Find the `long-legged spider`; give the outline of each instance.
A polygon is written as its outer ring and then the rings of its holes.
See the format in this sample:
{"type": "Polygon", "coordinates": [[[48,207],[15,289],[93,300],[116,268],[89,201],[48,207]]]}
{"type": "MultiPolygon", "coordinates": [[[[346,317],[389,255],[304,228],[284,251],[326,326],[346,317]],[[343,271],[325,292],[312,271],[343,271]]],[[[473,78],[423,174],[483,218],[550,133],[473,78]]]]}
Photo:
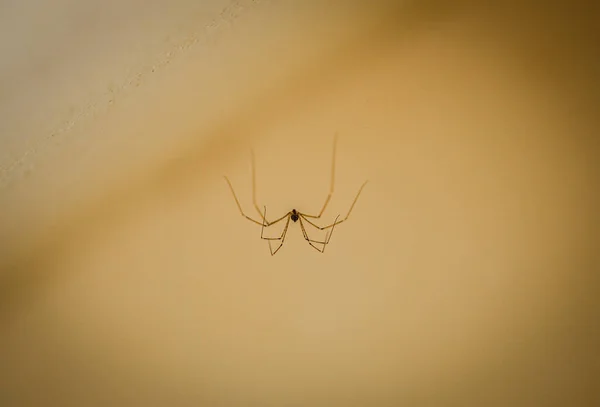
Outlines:
{"type": "Polygon", "coordinates": [[[336,217],[333,223],[325,226],[320,226],[309,219],[320,219],[324,212],[331,198],[334,191],[336,151],[337,147],[337,133],[333,143],[333,149],[330,190],[321,210],[318,215],[311,215],[293,209],[277,219],[269,222],[266,217],[267,213],[266,205],[262,212],[257,204],[256,195],[255,168],[255,160],[253,151],[252,153],[252,190],[253,204],[260,217],[261,221],[256,220],[245,214],[243,210],[232,185],[228,177],[224,177],[228,184],[241,215],[250,221],[261,226],[261,239],[268,241],[270,251],[272,256],[276,254],[283,246],[290,222],[295,222],[299,221],[301,230],[304,238],[313,248],[322,253],[329,242],[336,226],[348,219],[363,189],[368,181],[364,182],[359,189],[345,217],[339,220],[340,214],[336,217]],[[321,231],[329,229],[323,241],[314,240],[309,237],[303,221],[321,231]],[[264,237],[264,229],[282,221],[285,220],[285,225],[280,236],[276,237],[264,237]],[[280,241],[279,245],[274,251],[271,244],[272,241],[280,241]]]}

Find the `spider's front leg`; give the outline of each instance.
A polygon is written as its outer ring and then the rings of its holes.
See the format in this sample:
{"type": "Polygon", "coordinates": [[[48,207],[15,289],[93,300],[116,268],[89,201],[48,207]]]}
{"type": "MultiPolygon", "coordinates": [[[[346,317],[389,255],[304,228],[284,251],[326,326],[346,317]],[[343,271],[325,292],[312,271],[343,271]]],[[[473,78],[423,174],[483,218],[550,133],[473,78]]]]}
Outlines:
{"type": "Polygon", "coordinates": [[[331,224],[326,226],[319,226],[308,219],[309,218],[319,218],[320,216],[316,216],[308,215],[303,213],[301,214],[304,220],[319,230],[323,230],[331,228],[347,220],[352,212],[353,209],[356,204],[361,193],[365,186],[367,185],[368,181],[365,181],[361,186],[358,191],[350,207],[348,212],[344,218],[331,224]]]}

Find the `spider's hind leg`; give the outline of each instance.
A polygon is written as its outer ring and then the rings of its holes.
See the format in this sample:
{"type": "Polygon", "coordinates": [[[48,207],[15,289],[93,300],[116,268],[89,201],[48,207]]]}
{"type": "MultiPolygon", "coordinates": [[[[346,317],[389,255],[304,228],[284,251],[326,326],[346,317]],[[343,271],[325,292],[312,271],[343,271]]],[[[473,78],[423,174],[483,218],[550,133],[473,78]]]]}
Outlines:
{"type": "Polygon", "coordinates": [[[261,229],[261,239],[268,241],[269,249],[272,256],[273,256],[280,250],[284,243],[288,228],[291,216],[291,213],[288,212],[287,214],[273,222],[267,225],[266,223],[266,205],[264,208],[264,214],[260,213],[263,219],[263,223],[261,229]],[[281,235],[278,237],[264,237],[264,228],[271,226],[286,218],[287,216],[287,220],[281,235]],[[281,241],[279,245],[273,252],[271,241],[275,240],[281,241]]]}
{"type": "Polygon", "coordinates": [[[302,232],[305,239],[309,244],[313,248],[322,253],[324,253],[327,244],[329,244],[336,223],[339,216],[339,214],[335,220],[332,227],[331,226],[331,231],[328,231],[325,238],[325,241],[319,241],[311,239],[310,238],[307,233],[301,218],[299,219],[302,232]],[[321,249],[314,244],[320,244],[322,245],[321,249]]]}

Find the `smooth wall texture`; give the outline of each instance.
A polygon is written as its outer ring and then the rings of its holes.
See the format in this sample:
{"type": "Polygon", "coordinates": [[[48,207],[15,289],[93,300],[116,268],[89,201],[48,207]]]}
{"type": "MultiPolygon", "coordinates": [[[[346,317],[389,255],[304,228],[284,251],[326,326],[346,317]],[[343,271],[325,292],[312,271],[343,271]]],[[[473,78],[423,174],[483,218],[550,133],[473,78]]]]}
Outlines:
{"type": "MultiPolygon", "coordinates": [[[[522,3],[482,6],[465,2],[393,2],[377,4],[249,1],[102,3],[65,1],[49,10],[38,4],[2,7],[3,49],[1,93],[0,302],[0,405],[150,405],[265,406],[596,405],[598,365],[597,237],[598,66],[594,9],[575,3],[541,9],[522,3]],[[222,175],[229,175],[245,212],[258,219],[252,204],[251,148],[255,151],[257,204],[267,206],[271,218],[293,209],[318,213],[329,191],[333,135],[339,133],[334,195],[319,225],[346,214],[361,183],[369,180],[348,221],[337,227],[324,255],[307,245],[298,224],[291,224],[283,249],[271,258],[259,226],[241,217],[222,175]]],[[[312,239],[322,239],[325,233],[310,229],[312,239]]]]}

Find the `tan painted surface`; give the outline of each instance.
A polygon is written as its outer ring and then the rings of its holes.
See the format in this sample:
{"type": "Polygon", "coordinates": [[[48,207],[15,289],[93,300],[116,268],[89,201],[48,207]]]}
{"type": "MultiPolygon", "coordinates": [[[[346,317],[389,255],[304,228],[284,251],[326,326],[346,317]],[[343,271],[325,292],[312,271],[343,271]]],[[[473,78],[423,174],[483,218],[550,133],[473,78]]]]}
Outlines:
{"type": "Polygon", "coordinates": [[[0,405],[389,406],[472,406],[595,405],[598,372],[597,281],[598,90],[594,12],[576,5],[543,9],[512,6],[483,8],[465,3],[450,7],[427,1],[420,5],[334,6],[324,9],[317,2],[283,6],[273,1],[175,1],[170,6],[66,1],[52,6],[13,6],[0,13],[4,48],[0,102],[2,133],[0,144],[0,405]],[[293,209],[316,213],[327,195],[333,136],[339,133],[335,192],[322,223],[345,213],[361,183],[370,180],[348,221],[338,227],[324,255],[304,242],[299,226],[292,223],[283,249],[272,258],[257,226],[241,218],[222,175],[230,176],[244,209],[254,218],[249,148],[256,150],[258,204],[267,206],[271,217],[293,209]]]}

